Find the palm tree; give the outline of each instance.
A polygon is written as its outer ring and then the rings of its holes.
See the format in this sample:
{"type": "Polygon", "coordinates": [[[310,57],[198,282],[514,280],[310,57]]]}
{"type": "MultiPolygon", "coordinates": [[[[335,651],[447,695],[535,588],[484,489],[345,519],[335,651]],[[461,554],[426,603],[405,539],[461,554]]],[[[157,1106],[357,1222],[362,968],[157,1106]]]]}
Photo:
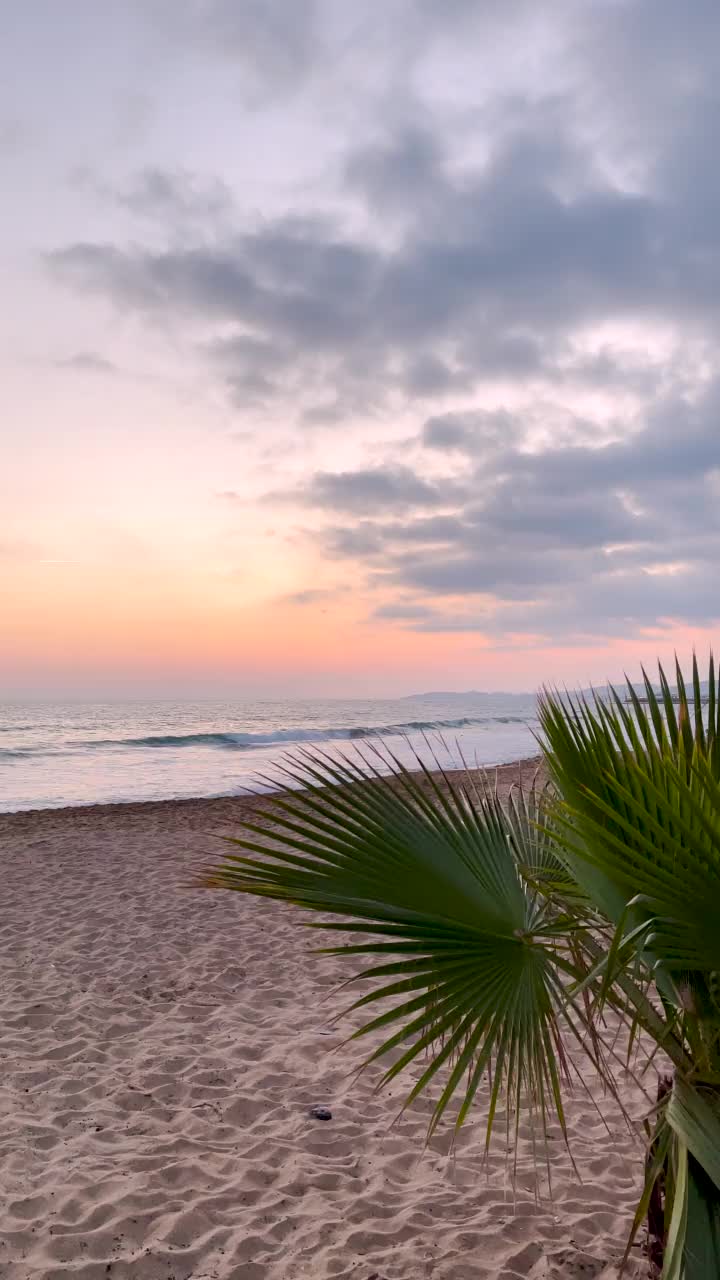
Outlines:
{"type": "Polygon", "coordinates": [[[421,1059],[424,1064],[407,1102],[434,1085],[431,1132],[451,1108],[460,1127],[481,1088],[488,1100],[488,1142],[502,1099],[516,1118],[525,1110],[546,1134],[550,1120],[565,1128],[563,1098],[573,1067],[567,1044],[582,1050],[615,1097],[619,1052],[616,1040],[603,1034],[610,1010],[625,1028],[627,1049],[641,1047],[650,1064],[661,1063],[658,1101],[648,1114],[646,1175],[631,1234],[648,1218],[650,1255],[665,1280],[716,1280],[720,1274],[720,690],[712,657],[705,689],[694,658],[690,694],[677,667],[675,695],[661,667],[659,694],[644,674],[644,690],[590,697],[544,692],[540,700],[540,740],[551,782],[547,788],[514,793],[505,807],[469,775],[413,774],[394,759],[392,777],[383,777],[379,762],[303,752],[287,765],[288,780],[302,788],[273,799],[268,828],[252,823],[202,883],[285,901],[321,914],[313,926],[356,936],[329,951],[362,961],[355,976],[370,986],[352,1007],[369,1015],[355,1035],[383,1033],[368,1062],[385,1059],[384,1083],[421,1059]]]}

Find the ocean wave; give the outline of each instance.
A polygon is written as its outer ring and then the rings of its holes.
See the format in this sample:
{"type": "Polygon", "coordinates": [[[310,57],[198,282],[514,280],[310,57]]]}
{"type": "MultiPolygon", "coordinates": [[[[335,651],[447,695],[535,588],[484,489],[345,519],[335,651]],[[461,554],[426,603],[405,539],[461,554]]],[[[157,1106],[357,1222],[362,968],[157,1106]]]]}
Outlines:
{"type": "Polygon", "coordinates": [[[462,717],[447,720],[415,721],[377,726],[350,726],[312,729],[299,727],[257,733],[232,731],[179,734],[162,734],[118,739],[90,740],[77,744],[89,749],[114,747],[159,749],[204,746],[228,750],[247,750],[275,745],[315,743],[344,740],[376,739],[413,733],[432,733],[472,726],[515,723],[528,724],[527,716],[502,716],[462,717]]]}

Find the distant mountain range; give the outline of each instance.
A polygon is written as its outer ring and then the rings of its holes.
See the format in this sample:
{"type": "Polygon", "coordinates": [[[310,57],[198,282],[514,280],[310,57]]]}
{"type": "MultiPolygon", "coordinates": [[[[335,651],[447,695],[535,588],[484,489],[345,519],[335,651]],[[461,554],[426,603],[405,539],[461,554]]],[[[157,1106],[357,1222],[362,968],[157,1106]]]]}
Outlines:
{"type": "Polygon", "coordinates": [[[421,699],[454,700],[460,702],[470,699],[482,699],[505,700],[509,699],[526,700],[537,695],[530,691],[522,693],[511,693],[500,691],[495,692],[474,690],[458,691],[448,691],[434,690],[402,696],[398,701],[409,701],[421,699]]]}
{"type": "MultiPolygon", "coordinates": [[[[472,690],[464,691],[427,691],[402,697],[397,701],[430,700],[454,701],[461,705],[471,700],[507,700],[526,701],[534,698],[538,695],[532,692],[520,693],[495,692],[472,690]]],[[[599,693],[608,688],[609,684],[598,684],[597,686],[576,690],[572,689],[568,690],[571,696],[578,696],[592,697],[594,693],[599,693]]],[[[638,680],[634,686],[640,702],[647,702],[644,684],[638,680]]],[[[708,695],[708,681],[700,681],[701,696],[706,699],[708,695]]],[[[614,686],[619,693],[626,689],[625,681],[617,681],[614,686]]],[[[673,702],[678,700],[677,686],[669,686],[673,702]]],[[[657,696],[661,695],[660,685],[653,683],[652,687],[657,696]]],[[[686,679],[686,687],[690,697],[692,694],[692,682],[686,679]]]]}

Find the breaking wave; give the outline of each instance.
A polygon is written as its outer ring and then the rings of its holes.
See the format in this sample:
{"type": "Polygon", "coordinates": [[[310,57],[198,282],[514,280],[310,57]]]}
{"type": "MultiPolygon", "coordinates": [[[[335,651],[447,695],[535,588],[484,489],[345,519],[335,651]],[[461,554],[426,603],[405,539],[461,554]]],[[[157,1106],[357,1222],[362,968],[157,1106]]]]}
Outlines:
{"type": "Polygon", "coordinates": [[[279,744],[308,743],[319,743],[336,740],[353,740],[403,735],[422,732],[433,733],[479,725],[489,726],[500,723],[528,724],[528,718],[523,716],[464,717],[444,720],[416,721],[378,726],[352,726],[310,729],[301,727],[280,729],[262,733],[240,732],[218,732],[154,735],[133,738],[90,740],[81,744],[84,748],[132,747],[157,749],[202,746],[239,751],[279,744]]]}

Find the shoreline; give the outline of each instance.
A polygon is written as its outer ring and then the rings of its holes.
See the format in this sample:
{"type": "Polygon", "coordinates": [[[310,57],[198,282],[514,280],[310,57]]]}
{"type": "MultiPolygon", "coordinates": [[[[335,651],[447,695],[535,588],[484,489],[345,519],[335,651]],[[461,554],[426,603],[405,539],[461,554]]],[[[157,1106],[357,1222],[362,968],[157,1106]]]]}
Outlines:
{"type": "MultiPolygon", "coordinates": [[[[289,789],[279,787],[274,790],[259,792],[226,793],[207,796],[175,797],[141,800],[121,800],[0,810],[0,827],[8,819],[36,818],[52,815],[86,815],[90,817],[110,817],[113,813],[119,816],[135,812],[148,814],[172,809],[187,810],[201,806],[222,808],[229,806],[247,807],[252,810],[263,804],[270,804],[279,797],[292,793],[289,789]]],[[[472,777],[491,778],[496,775],[501,789],[510,787],[519,773],[525,786],[532,782],[532,774],[542,769],[542,756],[537,754],[516,760],[466,769],[461,768],[444,770],[447,775],[455,777],[466,774],[472,777]]],[[[431,777],[442,780],[443,770],[430,770],[431,777]]],[[[421,769],[410,770],[414,778],[425,778],[421,769]]]]}

